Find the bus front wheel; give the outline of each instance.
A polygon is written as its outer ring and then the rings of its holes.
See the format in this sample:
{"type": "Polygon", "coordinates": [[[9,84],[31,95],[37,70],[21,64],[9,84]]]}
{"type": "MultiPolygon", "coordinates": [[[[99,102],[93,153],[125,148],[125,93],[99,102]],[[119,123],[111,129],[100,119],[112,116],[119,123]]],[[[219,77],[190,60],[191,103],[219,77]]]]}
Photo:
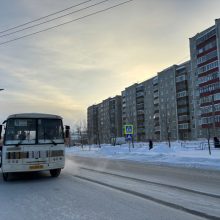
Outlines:
{"type": "Polygon", "coordinates": [[[53,169],[49,171],[51,172],[50,173],[52,177],[58,177],[60,175],[61,169],[53,169]]]}
{"type": "Polygon", "coordinates": [[[2,173],[3,177],[3,180],[6,181],[8,180],[9,173],[5,172],[7,173],[2,173]]]}

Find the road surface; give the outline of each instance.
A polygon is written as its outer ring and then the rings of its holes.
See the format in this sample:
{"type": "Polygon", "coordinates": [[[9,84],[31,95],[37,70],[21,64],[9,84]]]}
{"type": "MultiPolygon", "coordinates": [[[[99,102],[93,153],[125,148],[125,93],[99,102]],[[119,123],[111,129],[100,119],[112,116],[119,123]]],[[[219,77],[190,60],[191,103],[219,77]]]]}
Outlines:
{"type": "Polygon", "coordinates": [[[11,175],[9,182],[4,182],[0,176],[0,219],[9,220],[19,220],[42,219],[46,220],[63,219],[77,219],[102,220],[107,219],[134,220],[146,220],[165,219],[169,220],[188,219],[220,219],[220,172],[203,170],[170,167],[150,165],[133,162],[102,159],[97,159],[69,156],[66,162],[66,166],[59,178],[51,178],[49,172],[29,173],[24,173],[11,175]]]}

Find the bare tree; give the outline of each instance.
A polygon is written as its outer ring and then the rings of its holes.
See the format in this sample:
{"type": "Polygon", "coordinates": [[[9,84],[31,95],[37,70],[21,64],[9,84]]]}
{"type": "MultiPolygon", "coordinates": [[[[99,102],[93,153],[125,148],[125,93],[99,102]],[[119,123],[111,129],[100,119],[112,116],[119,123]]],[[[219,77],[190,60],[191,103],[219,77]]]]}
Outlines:
{"type": "Polygon", "coordinates": [[[87,142],[87,129],[86,122],[85,120],[81,120],[77,123],[76,128],[76,132],[78,136],[78,139],[82,148],[84,147],[84,146],[87,142]]]}

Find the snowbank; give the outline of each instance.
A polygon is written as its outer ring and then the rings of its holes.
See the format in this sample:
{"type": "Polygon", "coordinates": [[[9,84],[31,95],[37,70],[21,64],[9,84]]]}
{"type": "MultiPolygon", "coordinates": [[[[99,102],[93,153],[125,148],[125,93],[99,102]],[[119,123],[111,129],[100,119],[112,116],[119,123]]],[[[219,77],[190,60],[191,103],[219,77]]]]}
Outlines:
{"type": "Polygon", "coordinates": [[[215,149],[212,145],[211,150],[211,155],[209,155],[208,147],[207,142],[195,141],[193,142],[172,142],[169,149],[168,143],[162,142],[158,143],[154,143],[154,149],[149,150],[147,143],[135,143],[134,147],[133,149],[132,145],[127,144],[115,146],[107,145],[101,145],[101,148],[95,145],[85,146],[84,148],[78,147],[74,147],[66,148],[66,155],[75,155],[89,157],[104,158],[126,160],[130,160],[149,163],[164,164],[176,166],[193,167],[198,168],[211,169],[215,169],[220,170],[220,149],[215,149]]]}

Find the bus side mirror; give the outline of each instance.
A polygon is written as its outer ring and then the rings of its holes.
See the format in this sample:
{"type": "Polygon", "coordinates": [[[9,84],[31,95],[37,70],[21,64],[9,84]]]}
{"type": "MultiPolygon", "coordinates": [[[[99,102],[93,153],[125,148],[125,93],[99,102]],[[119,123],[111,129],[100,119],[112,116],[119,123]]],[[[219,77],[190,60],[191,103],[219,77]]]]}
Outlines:
{"type": "Polygon", "coordinates": [[[0,141],[2,138],[2,127],[4,126],[0,125],[0,141]]]}
{"type": "Polygon", "coordinates": [[[67,126],[66,124],[65,129],[65,138],[69,138],[70,134],[70,126],[67,126]]]}

